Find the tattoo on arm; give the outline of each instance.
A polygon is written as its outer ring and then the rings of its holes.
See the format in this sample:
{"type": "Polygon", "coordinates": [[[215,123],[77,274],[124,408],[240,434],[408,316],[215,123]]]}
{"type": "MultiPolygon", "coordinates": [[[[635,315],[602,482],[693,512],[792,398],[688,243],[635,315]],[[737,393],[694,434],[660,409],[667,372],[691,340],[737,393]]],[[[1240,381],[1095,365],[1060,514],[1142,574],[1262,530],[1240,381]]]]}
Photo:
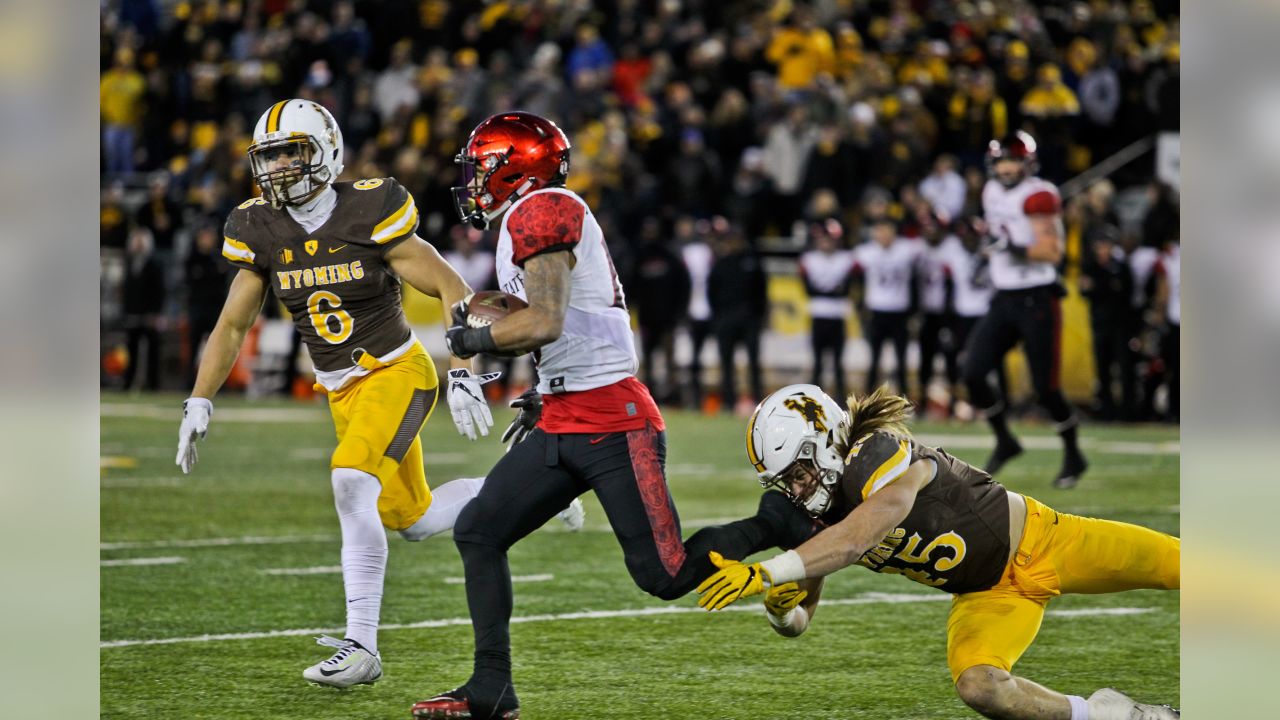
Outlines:
{"type": "Polygon", "coordinates": [[[567,258],[567,252],[556,252],[537,256],[528,260],[525,265],[525,289],[530,305],[543,311],[551,313],[558,318],[562,318],[569,302],[571,270],[567,258]]]}

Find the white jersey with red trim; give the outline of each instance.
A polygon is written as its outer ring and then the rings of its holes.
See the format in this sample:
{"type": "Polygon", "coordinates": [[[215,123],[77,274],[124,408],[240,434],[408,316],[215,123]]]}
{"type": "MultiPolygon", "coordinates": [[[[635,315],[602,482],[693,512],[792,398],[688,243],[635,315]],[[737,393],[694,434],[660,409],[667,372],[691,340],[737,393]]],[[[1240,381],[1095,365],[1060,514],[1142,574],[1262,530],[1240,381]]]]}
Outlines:
{"type": "Polygon", "coordinates": [[[601,228],[585,202],[578,195],[564,188],[546,188],[529,194],[512,205],[502,219],[496,253],[499,288],[527,300],[524,283],[524,262],[544,252],[570,250],[575,258],[562,336],[539,349],[538,392],[544,394],[585,391],[616,383],[634,375],[639,367],[622,286],[618,279],[601,228]]]}
{"type": "MultiPolygon", "coordinates": [[[[1007,188],[995,180],[988,180],[983,190],[982,199],[985,219],[993,236],[1021,247],[1030,247],[1035,240],[1030,217],[1036,215],[1061,215],[1061,202],[1056,185],[1036,177],[1028,177],[1012,188],[1007,188]]],[[[998,251],[992,256],[989,267],[992,284],[997,290],[1017,290],[1052,284],[1057,281],[1057,272],[1053,263],[1022,260],[1007,251],[998,251]]]]}
{"type": "Polygon", "coordinates": [[[869,310],[879,312],[905,312],[911,307],[911,278],[916,263],[925,246],[922,240],[898,237],[886,248],[873,241],[867,241],[855,248],[856,267],[864,273],[864,303],[869,310]]]}

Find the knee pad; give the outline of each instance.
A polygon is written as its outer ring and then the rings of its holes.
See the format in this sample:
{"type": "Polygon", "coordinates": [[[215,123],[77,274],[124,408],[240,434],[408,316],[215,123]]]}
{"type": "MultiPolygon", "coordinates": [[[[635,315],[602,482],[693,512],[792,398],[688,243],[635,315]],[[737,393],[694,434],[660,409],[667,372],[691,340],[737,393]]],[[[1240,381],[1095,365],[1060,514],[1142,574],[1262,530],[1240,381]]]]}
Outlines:
{"type": "Polygon", "coordinates": [[[381,492],[381,484],[375,476],[365,472],[349,468],[336,468],[332,472],[331,480],[334,494],[335,506],[341,516],[371,510],[376,512],[378,499],[381,492]]]}

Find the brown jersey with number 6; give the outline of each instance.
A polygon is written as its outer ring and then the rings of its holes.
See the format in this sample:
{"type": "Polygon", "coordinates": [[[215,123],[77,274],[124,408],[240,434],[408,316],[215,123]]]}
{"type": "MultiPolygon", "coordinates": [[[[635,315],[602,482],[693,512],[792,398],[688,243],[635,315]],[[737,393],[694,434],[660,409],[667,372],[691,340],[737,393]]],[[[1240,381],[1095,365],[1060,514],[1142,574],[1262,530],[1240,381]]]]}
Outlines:
{"type": "Polygon", "coordinates": [[[307,346],[318,372],[338,372],[356,365],[360,349],[376,358],[388,354],[411,341],[412,333],[403,312],[400,281],[383,259],[389,249],[413,235],[418,225],[418,212],[410,193],[393,178],[382,178],[332,184],[338,198],[331,217],[314,232],[307,232],[285,209],[275,210],[262,198],[248,200],[232,211],[225,225],[223,255],[233,266],[261,273],[290,313],[307,346]]]}

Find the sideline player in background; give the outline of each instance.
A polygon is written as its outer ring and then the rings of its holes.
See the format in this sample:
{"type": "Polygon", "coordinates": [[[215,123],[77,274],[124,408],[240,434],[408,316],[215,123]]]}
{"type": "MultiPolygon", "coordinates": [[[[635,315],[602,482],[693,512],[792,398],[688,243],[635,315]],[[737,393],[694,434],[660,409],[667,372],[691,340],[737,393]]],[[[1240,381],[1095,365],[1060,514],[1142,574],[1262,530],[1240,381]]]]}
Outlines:
{"type": "Polygon", "coordinates": [[[824,356],[830,355],[835,389],[842,396],[846,389],[843,357],[846,340],[846,326],[852,313],[850,294],[851,277],[856,263],[855,252],[843,248],[843,229],[836,219],[828,219],[824,222],[811,224],[809,230],[812,248],[800,256],[798,266],[808,299],[808,309],[811,320],[811,347],[813,355],[812,383],[816,385],[821,383],[824,356]]]}
{"type": "Polygon", "coordinates": [[[871,312],[864,331],[871,353],[865,392],[870,393],[879,383],[879,372],[884,340],[891,340],[894,350],[896,383],[901,394],[910,393],[907,376],[907,352],[909,340],[909,322],[913,303],[912,292],[913,270],[924,243],[899,236],[896,223],[887,216],[873,219],[870,229],[870,240],[855,249],[856,267],[862,274],[864,281],[863,305],[871,312]]]}
{"type": "Polygon", "coordinates": [[[1062,260],[1064,242],[1060,198],[1055,185],[1037,177],[1036,143],[1029,134],[1019,131],[1009,137],[991,141],[986,158],[991,176],[984,187],[982,198],[985,217],[980,232],[989,236],[989,273],[995,292],[988,314],[977,324],[967,342],[963,372],[972,404],[984,414],[996,437],[996,446],[984,469],[995,476],[1004,464],[1022,453],[1022,447],[1007,425],[1006,402],[989,383],[988,375],[1021,339],[1037,400],[1048,412],[1064,445],[1063,461],[1053,485],[1063,489],[1075,487],[1088,465],[1077,441],[1078,417],[1060,389],[1061,332],[1060,298],[1065,294],[1057,275],[1056,265],[1062,260]]]}
{"type": "Polygon", "coordinates": [[[937,449],[917,443],[906,426],[911,403],[881,388],[864,399],[848,398],[849,414],[817,386],[792,384],[763,401],[748,425],[747,453],[765,487],[776,488],[794,501],[793,513],[816,519],[820,527],[806,535],[780,538],[779,546],[796,548],[752,565],[711,557],[721,570],[700,585],[700,606],[714,611],[750,595],[764,593],[768,620],[778,633],[791,638],[805,632],[816,609],[824,577],[856,563],[877,572],[898,574],[954,595],[947,626],[947,660],[957,693],[967,705],[987,717],[1008,720],[1158,720],[1180,717],[1167,706],[1140,705],[1116,690],[1104,688],[1086,698],[1064,695],[1009,672],[1038,633],[1048,602],[1062,593],[1108,593],[1141,588],[1172,589],[1180,588],[1180,539],[1130,524],[1059,513],[1031,498],[1009,491],[985,473],[937,449]]]}
{"type": "MultiPolygon", "coordinates": [[[[519,705],[512,679],[509,625],[513,601],[507,549],[586,491],[594,490],[623,549],[627,568],[638,587],[662,599],[678,599],[715,570],[707,558],[711,547],[724,547],[728,556],[744,557],[765,547],[775,532],[761,516],[700,531],[682,543],[678,516],[665,480],[665,423],[647,388],[636,379],[637,361],[624,295],[598,222],[581,198],[563,187],[569,168],[570,141],[553,122],[531,113],[511,112],[491,116],[476,127],[457,159],[463,170],[463,186],[454,189],[462,219],[479,226],[500,222],[497,254],[500,289],[526,298],[529,306],[478,330],[456,325],[447,333],[451,352],[463,358],[482,352],[535,350],[543,407],[535,427],[491,469],[480,492],[459,517],[453,534],[464,563],[467,597],[475,638],[475,671],[464,685],[413,705],[412,714],[420,718],[518,719],[519,705]]],[[[773,508],[787,511],[784,497],[773,508]]]]}
{"type": "MultiPolygon", "coordinates": [[[[450,526],[460,507],[456,500],[475,493],[474,483],[451,482],[435,491],[438,508],[426,483],[419,432],[435,405],[439,390],[435,365],[407,324],[402,308],[400,279],[449,306],[469,294],[471,289],[435,249],[417,236],[418,211],[410,194],[391,177],[335,183],[343,168],[342,132],[328,111],[310,100],[294,99],[275,103],[258,121],[248,153],[254,179],[264,194],[233,209],[225,224],[223,255],[238,270],[199,367],[191,397],[185,401],[176,463],[188,474],[197,460],[196,439],[205,437],[212,412],[211,399],[225,381],[247,333],[254,323],[270,288],[290,312],[315,364],[317,381],[326,391],[339,442],[331,458],[331,479],[342,535],[341,557],[346,598],[346,639],[320,638],[321,644],[336,648],[335,655],[303,672],[307,680],[340,687],[376,681],[382,675],[377,630],[387,555],[386,527],[416,541],[450,526]]],[[[448,402],[459,432],[471,438],[487,434],[493,422],[480,385],[494,376],[472,377],[469,361],[451,360],[448,402]]]]}

